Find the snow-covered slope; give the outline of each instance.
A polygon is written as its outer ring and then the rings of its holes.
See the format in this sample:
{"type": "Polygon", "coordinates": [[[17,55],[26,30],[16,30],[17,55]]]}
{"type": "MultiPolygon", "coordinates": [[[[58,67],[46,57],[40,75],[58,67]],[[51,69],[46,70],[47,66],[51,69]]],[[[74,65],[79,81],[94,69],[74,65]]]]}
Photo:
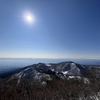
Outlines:
{"type": "Polygon", "coordinates": [[[62,72],[64,75],[66,73],[68,75],[81,75],[86,69],[86,67],[79,64],[77,64],[73,62],[69,61],[70,62],[63,62],[53,65],[51,65],[52,69],[53,67],[55,71],[62,72]]]}
{"type": "Polygon", "coordinates": [[[17,73],[15,73],[15,74],[11,76],[10,80],[13,79],[17,79],[19,83],[22,79],[27,78],[32,78],[40,80],[41,78],[53,75],[54,76],[61,78],[65,78],[69,76],[78,76],[82,75],[83,72],[86,71],[87,68],[85,66],[78,64],[75,63],[70,61],[69,62],[67,61],[65,62],[63,62],[55,64],[49,63],[50,64],[41,63],[35,64],[27,67],[21,71],[17,73]]]}

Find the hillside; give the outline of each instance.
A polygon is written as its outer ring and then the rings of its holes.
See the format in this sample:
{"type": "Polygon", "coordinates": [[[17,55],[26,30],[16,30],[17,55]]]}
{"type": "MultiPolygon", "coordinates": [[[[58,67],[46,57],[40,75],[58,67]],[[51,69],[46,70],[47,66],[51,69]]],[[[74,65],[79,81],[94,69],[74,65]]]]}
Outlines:
{"type": "Polygon", "coordinates": [[[6,78],[0,80],[0,100],[99,100],[100,98],[100,86],[99,88],[100,82],[100,66],[94,66],[90,65],[86,66],[87,65],[82,65],[75,63],[71,61],[64,61],[66,62],[56,63],[58,64],[52,63],[47,64],[43,63],[40,63],[31,65],[19,70],[12,75],[6,78]]]}

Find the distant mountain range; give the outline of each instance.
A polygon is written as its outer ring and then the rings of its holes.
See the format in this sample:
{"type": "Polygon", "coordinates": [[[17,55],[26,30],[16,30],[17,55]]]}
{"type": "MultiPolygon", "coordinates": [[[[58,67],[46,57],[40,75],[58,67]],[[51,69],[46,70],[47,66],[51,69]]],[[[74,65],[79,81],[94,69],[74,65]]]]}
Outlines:
{"type": "MultiPolygon", "coordinates": [[[[1,79],[8,78],[10,79],[8,80],[17,79],[18,84],[21,80],[22,80],[26,78],[33,78],[38,80],[42,80],[40,79],[48,76],[50,80],[51,75],[52,76],[54,76],[60,78],[65,79],[69,77],[81,77],[84,73],[93,68],[97,69],[100,68],[99,64],[98,66],[90,65],[92,66],[88,65],[87,66],[85,65],[77,64],[77,63],[70,61],[64,61],[66,62],[56,63],[41,63],[35,64],[28,66],[27,66],[23,68],[18,69],[11,71],[1,74],[0,73],[0,77],[1,79]]],[[[100,71],[97,70],[96,73],[99,73],[100,71]]]]}
{"type": "Polygon", "coordinates": [[[12,100],[13,97],[13,100],[31,100],[35,99],[40,100],[44,100],[46,96],[47,99],[46,100],[85,100],[100,100],[100,86],[99,88],[100,82],[100,65],[83,65],[70,61],[64,61],[66,62],[56,63],[39,63],[28,66],[1,74],[0,75],[1,79],[0,80],[0,100],[8,100],[6,99],[12,100]],[[96,99],[91,99],[91,97],[94,98],[98,98],[96,99]],[[57,97],[59,98],[55,98],[55,96],[57,97]],[[65,99],[62,99],[63,98],[65,99]],[[69,99],[70,98],[72,99],[69,99]]]}
{"type": "MultiPolygon", "coordinates": [[[[54,76],[60,78],[65,79],[63,78],[68,78],[70,76],[78,77],[82,76],[85,72],[93,67],[95,66],[93,66],[91,66],[81,65],[71,61],[64,61],[66,62],[56,63],[47,63],[49,64],[42,63],[34,64],[23,68],[8,72],[1,74],[0,76],[2,79],[8,77],[9,77],[9,80],[16,79],[17,79],[18,84],[21,80],[22,80],[26,78],[33,78],[39,80],[44,77],[45,77],[49,76],[49,80],[50,78],[50,76],[54,76]]],[[[99,68],[100,66],[96,66],[97,67],[99,68]]]]}

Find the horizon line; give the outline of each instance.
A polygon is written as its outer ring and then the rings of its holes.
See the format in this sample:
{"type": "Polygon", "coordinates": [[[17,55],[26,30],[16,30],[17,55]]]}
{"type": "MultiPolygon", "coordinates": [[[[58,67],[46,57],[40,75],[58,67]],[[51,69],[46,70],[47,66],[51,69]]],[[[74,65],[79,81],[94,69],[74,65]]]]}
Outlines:
{"type": "Polygon", "coordinates": [[[78,59],[83,60],[81,59],[86,60],[84,59],[88,60],[86,59],[91,60],[100,60],[100,58],[38,58],[26,57],[15,57],[17,58],[13,57],[0,57],[0,59],[78,59]]]}

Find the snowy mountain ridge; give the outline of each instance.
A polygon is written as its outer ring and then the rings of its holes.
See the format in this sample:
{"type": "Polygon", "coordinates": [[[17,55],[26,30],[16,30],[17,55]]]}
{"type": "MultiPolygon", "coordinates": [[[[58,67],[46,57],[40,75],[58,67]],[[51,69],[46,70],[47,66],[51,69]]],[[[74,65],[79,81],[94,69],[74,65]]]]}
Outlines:
{"type": "Polygon", "coordinates": [[[87,70],[87,67],[83,66],[84,65],[77,64],[73,62],[69,61],[69,62],[67,61],[65,62],[63,62],[55,64],[51,63],[47,64],[43,63],[34,64],[30,66],[26,67],[26,68],[19,72],[14,74],[14,75],[11,76],[10,80],[12,79],[16,79],[18,80],[18,84],[22,79],[27,78],[33,78],[39,80],[44,77],[50,76],[54,75],[53,76],[64,79],[65,78],[67,78],[69,76],[81,76],[83,73],[84,72],[87,70]]]}

